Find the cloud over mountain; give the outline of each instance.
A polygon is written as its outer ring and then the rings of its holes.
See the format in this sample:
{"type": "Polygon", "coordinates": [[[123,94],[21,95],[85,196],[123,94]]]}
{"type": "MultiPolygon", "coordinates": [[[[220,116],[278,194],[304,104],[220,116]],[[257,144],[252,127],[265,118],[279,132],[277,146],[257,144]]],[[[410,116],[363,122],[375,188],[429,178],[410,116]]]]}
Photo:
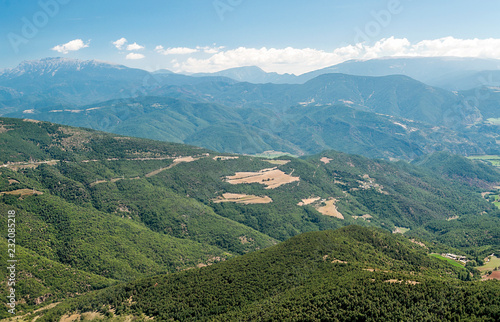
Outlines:
{"type": "MultiPolygon", "coordinates": [[[[299,74],[340,63],[352,59],[370,59],[384,57],[406,56],[410,57],[414,56],[431,57],[448,56],[494,58],[500,57],[500,39],[459,39],[452,37],[447,37],[431,40],[423,40],[414,44],[405,38],[390,37],[382,39],[371,45],[363,43],[341,47],[332,51],[328,51],[311,48],[269,48],[265,47],[257,48],[241,47],[233,49],[223,50],[222,48],[215,53],[208,57],[191,57],[179,62],[179,71],[192,72],[213,72],[230,68],[254,65],[258,66],[267,71],[282,73],[291,72],[299,74]]],[[[198,49],[182,48],[170,48],[165,50],[159,45],[156,51],[165,54],[190,54],[198,52],[198,49]]],[[[205,50],[204,53],[212,53],[205,50]]]]}
{"type": "Polygon", "coordinates": [[[64,44],[58,45],[51,49],[60,53],[67,54],[71,51],[77,51],[83,48],[89,47],[89,41],[85,44],[82,39],[76,39],[64,44]]]}
{"type": "Polygon", "coordinates": [[[145,58],[145,55],[137,53],[129,53],[128,55],[127,53],[126,59],[131,60],[137,60],[145,58]]]}

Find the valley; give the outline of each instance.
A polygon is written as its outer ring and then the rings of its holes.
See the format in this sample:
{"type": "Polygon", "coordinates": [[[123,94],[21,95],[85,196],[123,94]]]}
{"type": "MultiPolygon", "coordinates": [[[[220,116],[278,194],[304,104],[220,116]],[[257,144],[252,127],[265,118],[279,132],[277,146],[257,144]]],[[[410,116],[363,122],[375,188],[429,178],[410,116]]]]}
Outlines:
{"type": "MultiPolygon", "coordinates": [[[[0,116],[27,118],[83,127],[125,135],[194,145],[221,152],[258,155],[269,151],[281,151],[270,156],[286,154],[299,156],[318,153],[330,149],[372,157],[395,160],[410,160],[436,151],[445,151],[466,156],[500,154],[498,125],[491,121],[499,117],[498,93],[493,86],[481,85],[474,89],[456,91],[430,86],[404,75],[384,75],[362,76],[341,74],[345,69],[325,69],[298,83],[247,83],[220,76],[189,76],[170,73],[154,75],[155,86],[139,86],[149,72],[92,61],[76,61],[56,58],[27,62],[0,75],[0,86],[11,86],[13,91],[18,91],[22,98],[0,97],[0,116]],[[88,91],[79,91],[79,99],[72,94],[79,81],[86,82],[88,91]],[[486,93],[472,107],[467,102],[477,96],[477,92],[486,93]],[[109,74],[106,79],[115,81],[102,86],[98,77],[109,74]],[[24,79],[36,79],[37,85],[25,86],[24,79]],[[141,95],[133,95],[140,88],[141,95]],[[51,70],[55,76],[46,73],[51,70]]],[[[443,59],[441,63],[450,65],[466,63],[443,59]]],[[[411,63],[427,68],[425,60],[415,60],[411,63]]]]}
{"type": "MultiPolygon", "coordinates": [[[[500,172],[487,164],[445,153],[432,155],[414,164],[371,159],[334,151],[299,158],[284,156],[274,159],[243,155],[224,154],[192,146],[135,138],[42,122],[27,122],[18,119],[0,118],[3,128],[9,129],[0,135],[3,165],[0,169],[0,210],[16,209],[20,257],[24,259],[17,292],[24,302],[18,305],[20,312],[28,313],[52,303],[63,303],[42,313],[41,321],[59,312],[71,312],[76,304],[85,313],[92,298],[122,293],[115,288],[146,277],[159,284],[163,276],[196,276],[208,267],[221,267],[222,262],[235,263],[245,256],[258,256],[264,250],[282,245],[285,241],[312,233],[378,228],[384,239],[396,239],[429,252],[467,254],[468,260],[500,252],[498,209],[480,195],[500,183],[500,172]],[[67,278],[67,284],[60,284],[59,270],[83,272],[67,278]],[[89,296],[67,300],[74,287],[89,296]],[[425,241],[425,249],[406,238],[425,241]],[[47,268],[41,271],[34,262],[46,262],[47,268]],[[30,285],[33,277],[43,282],[30,285]],[[87,284],[81,284],[81,277],[87,278],[87,284]],[[449,221],[453,215],[459,219],[449,221]]],[[[413,286],[428,283],[423,279],[417,279],[409,272],[407,276],[378,272],[365,278],[380,280],[383,285],[413,286]],[[385,283],[393,280],[406,282],[385,283]]],[[[149,311],[141,306],[131,310],[112,299],[113,315],[143,314],[160,317],[170,311],[149,311]]],[[[334,253],[331,265],[361,265],[359,254],[353,257],[347,253],[334,253]]],[[[299,267],[298,276],[327,273],[314,261],[299,267]]],[[[370,258],[368,267],[395,272],[394,267],[377,266],[370,258]]],[[[250,293],[241,293],[248,305],[257,303],[250,293]]],[[[92,304],[90,312],[98,311],[105,316],[112,314],[92,304]]],[[[268,283],[285,292],[278,280],[267,279],[268,283]]],[[[469,271],[455,272],[457,281],[466,278],[469,271]]],[[[303,245],[305,254],[315,254],[315,247],[303,245]]],[[[361,279],[362,269],[345,278],[361,279]]],[[[328,273],[315,282],[330,280],[332,276],[328,273]]],[[[285,286],[294,283],[287,276],[285,286]]]]}
{"type": "MultiPolygon", "coordinates": [[[[427,320],[468,320],[495,321],[500,319],[498,260],[500,252],[500,141],[498,88],[474,81],[483,71],[474,68],[495,68],[497,61],[442,58],[397,58],[347,62],[301,75],[267,73],[258,68],[237,68],[215,73],[184,75],[166,71],[151,72],[109,63],[59,58],[34,60],[0,72],[0,213],[16,213],[16,308],[18,321],[137,320],[179,321],[332,320],[352,321],[427,320]]],[[[0,260],[6,262],[11,242],[0,239],[0,260]]],[[[7,306],[0,306],[0,318],[13,322],[7,306]]],[[[0,293],[4,298],[13,291],[1,287],[0,293]]],[[[7,226],[9,218],[0,215],[1,224],[7,226]]],[[[5,281],[9,272],[3,269],[0,278],[5,281]]]]}

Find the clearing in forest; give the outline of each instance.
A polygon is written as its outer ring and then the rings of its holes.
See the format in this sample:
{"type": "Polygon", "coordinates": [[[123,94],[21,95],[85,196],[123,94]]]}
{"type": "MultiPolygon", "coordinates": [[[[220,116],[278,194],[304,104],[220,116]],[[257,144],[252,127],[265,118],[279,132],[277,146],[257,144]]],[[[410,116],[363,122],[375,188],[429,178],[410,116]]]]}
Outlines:
{"type": "Polygon", "coordinates": [[[352,218],[358,220],[356,219],[360,219],[370,222],[373,217],[374,216],[368,215],[370,214],[367,214],[358,216],[353,215],[352,218]]]}
{"type": "Polygon", "coordinates": [[[398,233],[403,234],[411,230],[409,229],[411,228],[399,227],[395,226],[395,230],[394,228],[393,233],[398,233]]]}
{"type": "Polygon", "coordinates": [[[493,255],[492,256],[488,256],[484,261],[484,265],[480,267],[478,267],[478,270],[482,271],[486,271],[493,270],[498,267],[500,267],[500,258],[497,257],[493,255]]]}
{"type": "Polygon", "coordinates": [[[344,216],[338,211],[336,205],[334,204],[338,201],[337,200],[333,198],[328,200],[324,201],[325,205],[320,207],[316,208],[318,211],[324,215],[333,217],[341,219],[344,219],[344,216]]]}
{"type": "Polygon", "coordinates": [[[213,160],[219,161],[217,160],[225,161],[230,160],[237,159],[240,157],[236,156],[217,156],[213,157],[213,160]]]}
{"type": "Polygon", "coordinates": [[[266,196],[261,197],[252,195],[239,194],[231,193],[224,193],[223,195],[213,200],[214,203],[229,202],[233,202],[241,204],[265,204],[270,203],[273,201],[270,197],[266,196]]]}
{"type": "Polygon", "coordinates": [[[284,165],[290,162],[290,160],[281,160],[267,159],[262,160],[272,164],[277,165],[284,165]]]}
{"type": "Polygon", "coordinates": [[[318,197],[311,197],[306,199],[302,199],[302,201],[297,204],[299,206],[303,206],[308,205],[320,200],[322,198],[318,197]]]}
{"type": "Polygon", "coordinates": [[[333,160],[333,159],[325,157],[323,157],[319,160],[322,162],[325,164],[331,163],[329,162],[333,160]]]}
{"type": "Polygon", "coordinates": [[[17,190],[5,192],[0,192],[0,195],[8,194],[9,195],[19,195],[22,197],[34,195],[41,195],[44,193],[33,189],[19,189],[17,190]]]}
{"type": "Polygon", "coordinates": [[[274,189],[282,185],[301,180],[299,177],[293,177],[291,174],[289,175],[278,169],[275,166],[274,168],[264,169],[257,172],[237,172],[235,175],[226,177],[227,182],[231,184],[258,183],[266,185],[266,189],[274,189]]]}
{"type": "Polygon", "coordinates": [[[186,156],[188,157],[180,157],[173,160],[173,163],[168,166],[167,167],[158,169],[149,173],[144,176],[147,177],[151,177],[158,174],[163,171],[171,168],[183,162],[192,162],[197,160],[201,158],[195,158],[191,156],[186,156]]]}
{"type": "Polygon", "coordinates": [[[490,275],[486,277],[487,280],[491,280],[495,279],[496,280],[500,280],[500,271],[495,271],[490,274],[490,275]]]}

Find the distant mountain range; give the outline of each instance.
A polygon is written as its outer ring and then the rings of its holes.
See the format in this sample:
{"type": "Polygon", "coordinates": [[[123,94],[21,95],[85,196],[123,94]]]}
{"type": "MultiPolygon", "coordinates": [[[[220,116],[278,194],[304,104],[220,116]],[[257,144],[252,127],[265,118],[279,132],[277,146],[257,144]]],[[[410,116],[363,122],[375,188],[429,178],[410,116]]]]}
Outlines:
{"type": "MultiPolygon", "coordinates": [[[[423,83],[404,75],[374,76],[359,76],[329,72],[336,71],[348,71],[354,73],[383,74],[384,70],[425,74],[417,66],[428,64],[441,74],[463,67],[466,72],[472,72],[473,68],[493,67],[496,61],[467,59],[394,58],[359,62],[349,62],[298,77],[308,80],[300,84],[259,84],[258,78],[268,76],[279,82],[280,75],[266,73],[257,68],[234,69],[211,75],[183,75],[164,70],[154,73],[96,61],[82,61],[59,58],[48,58],[38,61],[24,62],[14,69],[4,70],[0,76],[0,115],[43,120],[113,132],[121,134],[197,145],[224,152],[258,153],[270,150],[281,151],[299,155],[319,152],[325,149],[334,149],[373,157],[409,159],[443,149],[464,155],[489,153],[496,154],[500,149],[496,143],[500,138],[498,123],[500,104],[497,86],[484,86],[465,91],[450,91],[423,83]],[[237,80],[252,79],[256,84],[237,80]]],[[[475,74],[487,77],[489,72],[475,74]]],[[[293,74],[282,77],[295,78],[293,74]]],[[[460,82],[468,82],[463,77],[460,82]]]]}
{"type": "MultiPolygon", "coordinates": [[[[459,59],[391,59],[347,63],[300,76],[267,73],[257,68],[241,68],[208,75],[181,75],[163,69],[154,73],[103,62],[51,58],[23,63],[0,73],[0,215],[0,227],[10,227],[15,212],[16,304],[17,318],[40,321],[109,320],[243,321],[248,320],[302,321],[307,320],[383,321],[402,320],[500,320],[499,283],[480,281],[481,276],[495,278],[494,266],[480,268],[488,255],[500,253],[499,169],[493,166],[500,151],[500,87],[495,84],[495,61],[459,59]],[[415,80],[406,74],[443,82],[468,89],[454,91],[415,80]],[[467,264],[442,257],[443,252],[462,256],[467,264]],[[472,160],[464,156],[491,154],[487,160],[472,160]],[[400,75],[379,75],[391,70],[400,75]]],[[[0,237],[0,261],[6,264],[13,241],[0,237]]],[[[0,319],[12,318],[6,305],[0,305],[0,319]]],[[[0,279],[4,283],[13,271],[2,269],[0,279]]],[[[0,296],[6,299],[13,291],[3,286],[0,296]]]]}
{"type": "Polygon", "coordinates": [[[191,76],[199,77],[216,76],[222,76],[230,78],[240,82],[259,83],[292,84],[296,84],[304,81],[297,76],[292,74],[280,74],[273,72],[268,73],[256,66],[250,66],[246,67],[241,67],[233,68],[213,73],[199,73],[191,74],[191,76]]]}
{"type": "Polygon", "coordinates": [[[224,76],[239,81],[254,83],[301,84],[321,75],[331,73],[339,73],[362,76],[374,76],[405,75],[432,86],[440,87],[450,90],[465,90],[485,85],[492,86],[500,82],[500,60],[491,59],[446,57],[389,57],[367,60],[351,60],[336,65],[299,75],[287,74],[268,73],[255,66],[233,68],[214,73],[193,74],[192,76],[224,76]]]}

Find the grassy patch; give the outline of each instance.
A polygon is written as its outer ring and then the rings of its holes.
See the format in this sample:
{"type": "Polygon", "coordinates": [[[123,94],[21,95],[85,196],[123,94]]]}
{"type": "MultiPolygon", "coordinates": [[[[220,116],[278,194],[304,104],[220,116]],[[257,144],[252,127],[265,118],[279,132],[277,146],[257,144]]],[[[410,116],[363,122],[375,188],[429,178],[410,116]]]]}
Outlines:
{"type": "Polygon", "coordinates": [[[430,256],[443,260],[447,261],[448,262],[454,266],[457,267],[463,268],[464,266],[464,265],[452,259],[445,257],[442,256],[438,254],[430,254],[430,256]]]}
{"type": "Polygon", "coordinates": [[[410,228],[401,227],[397,227],[397,225],[393,231],[393,233],[397,233],[404,234],[409,231],[410,231],[410,228]]]}
{"type": "Polygon", "coordinates": [[[482,271],[486,271],[493,270],[498,267],[500,267],[500,258],[499,258],[495,256],[489,256],[489,262],[485,263],[486,264],[478,268],[478,270],[482,271]]]}
{"type": "Polygon", "coordinates": [[[480,160],[485,161],[489,163],[494,166],[500,167],[500,156],[498,155],[483,155],[479,156],[472,156],[468,157],[469,159],[474,160],[480,160]]]}
{"type": "Polygon", "coordinates": [[[299,156],[295,155],[286,152],[276,151],[266,151],[261,153],[255,154],[252,156],[263,158],[268,158],[272,159],[281,157],[282,156],[288,156],[293,157],[295,158],[299,156]]]}

